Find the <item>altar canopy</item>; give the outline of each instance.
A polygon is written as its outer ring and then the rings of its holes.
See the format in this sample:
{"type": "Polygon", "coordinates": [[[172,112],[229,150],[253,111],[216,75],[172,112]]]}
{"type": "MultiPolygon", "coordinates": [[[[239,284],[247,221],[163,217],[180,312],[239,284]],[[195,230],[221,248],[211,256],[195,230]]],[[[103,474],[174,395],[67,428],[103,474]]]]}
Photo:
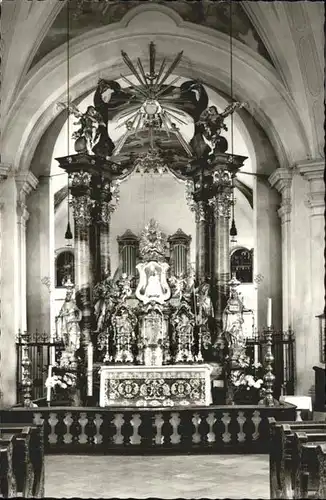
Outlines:
{"type": "MultiPolygon", "coordinates": [[[[202,83],[190,80],[178,85],[167,80],[182,59],[182,51],[169,66],[156,67],[156,46],[150,42],[148,73],[140,62],[135,66],[124,51],[122,58],[139,83],[135,84],[124,78],[128,85],[123,90],[117,82],[100,79],[94,95],[94,106],[89,106],[84,114],[71,104],[68,109],[79,118],[80,128],[74,133],[76,154],[58,159],[60,166],[69,174],[69,187],[74,220],[76,303],[81,312],[80,331],[81,345],[93,349],[96,370],[100,370],[100,399],[102,405],[121,404],[209,404],[209,363],[223,363],[226,344],[223,335],[223,312],[227,304],[230,278],[229,247],[230,214],[234,177],[246,158],[226,153],[228,145],[221,132],[226,129],[224,119],[244,104],[233,102],[220,114],[214,106],[208,106],[208,95],[202,83]],[[155,219],[148,221],[139,236],[126,229],[118,244],[127,256],[122,273],[112,277],[110,262],[110,219],[118,201],[119,183],[134,171],[154,175],[168,171],[184,183],[187,201],[196,221],[196,235],[185,235],[181,228],[173,235],[164,235],[155,219]],[[115,145],[108,133],[108,121],[118,119],[125,130],[115,145]],[[194,135],[188,143],[177,127],[186,116],[194,122],[194,135]],[[190,266],[187,250],[191,238],[195,238],[196,260],[194,268],[190,266]],[[128,242],[128,250],[124,250],[123,242],[128,242]]],[[[93,368],[88,358],[89,395],[93,394],[93,368]]]]}

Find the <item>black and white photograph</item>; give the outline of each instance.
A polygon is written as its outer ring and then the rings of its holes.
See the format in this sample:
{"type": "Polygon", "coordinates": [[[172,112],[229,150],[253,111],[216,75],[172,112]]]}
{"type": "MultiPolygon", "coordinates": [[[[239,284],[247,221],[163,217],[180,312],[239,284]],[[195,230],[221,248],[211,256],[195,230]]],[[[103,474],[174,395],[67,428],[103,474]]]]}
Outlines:
{"type": "Polygon", "coordinates": [[[189,499],[326,499],[325,271],[325,1],[237,0],[0,0],[0,498],[189,499]]]}

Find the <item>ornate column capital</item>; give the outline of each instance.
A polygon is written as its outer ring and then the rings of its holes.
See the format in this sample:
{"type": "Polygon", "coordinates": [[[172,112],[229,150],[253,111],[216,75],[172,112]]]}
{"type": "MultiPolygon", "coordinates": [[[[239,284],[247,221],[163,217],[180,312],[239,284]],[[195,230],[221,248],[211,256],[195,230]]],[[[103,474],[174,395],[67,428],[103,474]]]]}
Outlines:
{"type": "Polygon", "coordinates": [[[232,201],[232,197],[231,192],[225,190],[218,194],[213,198],[210,199],[208,203],[213,209],[213,211],[215,218],[221,217],[226,218],[230,218],[231,212],[232,201]]]}
{"type": "Polygon", "coordinates": [[[6,180],[10,172],[12,172],[13,169],[11,164],[0,163],[0,184],[5,180],[6,180]]]}
{"type": "Polygon", "coordinates": [[[323,159],[316,159],[314,160],[307,160],[297,163],[296,167],[298,171],[309,183],[309,187],[310,191],[307,197],[307,206],[311,208],[311,216],[324,215],[325,207],[325,186],[324,177],[325,167],[325,163],[323,159]]]}

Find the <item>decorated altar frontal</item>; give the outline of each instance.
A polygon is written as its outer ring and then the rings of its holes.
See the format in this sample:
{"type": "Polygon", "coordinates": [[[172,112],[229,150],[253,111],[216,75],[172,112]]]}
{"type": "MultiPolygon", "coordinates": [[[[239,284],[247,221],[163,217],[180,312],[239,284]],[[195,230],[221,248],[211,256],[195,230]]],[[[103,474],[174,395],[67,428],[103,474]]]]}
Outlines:
{"type": "Polygon", "coordinates": [[[211,383],[210,376],[212,369],[208,364],[196,365],[146,366],[102,366],[100,370],[100,406],[149,407],[200,406],[207,406],[211,404],[211,383]]]}

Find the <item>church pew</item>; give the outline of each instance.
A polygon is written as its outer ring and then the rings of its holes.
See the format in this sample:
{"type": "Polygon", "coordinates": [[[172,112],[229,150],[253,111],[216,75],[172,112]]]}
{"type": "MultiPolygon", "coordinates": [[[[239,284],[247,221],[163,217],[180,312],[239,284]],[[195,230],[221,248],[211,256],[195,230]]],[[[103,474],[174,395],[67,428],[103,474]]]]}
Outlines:
{"type": "Polygon", "coordinates": [[[326,424],[318,422],[278,422],[272,417],[269,418],[270,434],[270,451],[269,455],[270,463],[270,496],[272,499],[277,498],[293,498],[293,488],[291,472],[291,464],[293,451],[292,446],[295,431],[302,431],[307,433],[326,432],[326,424]]]}
{"type": "Polygon", "coordinates": [[[293,445],[292,473],[293,483],[293,498],[297,499],[302,498],[320,498],[316,496],[319,489],[320,481],[323,485],[323,479],[325,482],[325,471],[319,466],[317,450],[321,444],[326,446],[326,436],[325,432],[319,432],[308,434],[304,432],[296,432],[294,436],[293,445]]]}
{"type": "Polygon", "coordinates": [[[0,440],[0,496],[3,498],[12,498],[17,496],[16,480],[13,469],[13,451],[15,443],[16,437],[13,433],[13,435],[8,435],[5,440],[0,440]]]}
{"type": "Polygon", "coordinates": [[[28,424],[0,424],[0,440],[9,433],[14,433],[17,437],[17,450],[14,463],[15,470],[19,471],[17,478],[17,483],[18,491],[23,493],[23,497],[29,497],[42,498],[44,495],[44,458],[43,435],[43,426],[39,426],[28,424]]]}
{"type": "Polygon", "coordinates": [[[11,434],[15,435],[15,441],[13,449],[12,464],[13,472],[16,479],[16,483],[17,493],[21,493],[24,498],[28,498],[32,496],[32,490],[34,475],[34,473],[30,458],[30,438],[31,436],[29,427],[23,427],[25,428],[11,429],[13,428],[0,429],[0,442],[4,443],[11,434]]]}

